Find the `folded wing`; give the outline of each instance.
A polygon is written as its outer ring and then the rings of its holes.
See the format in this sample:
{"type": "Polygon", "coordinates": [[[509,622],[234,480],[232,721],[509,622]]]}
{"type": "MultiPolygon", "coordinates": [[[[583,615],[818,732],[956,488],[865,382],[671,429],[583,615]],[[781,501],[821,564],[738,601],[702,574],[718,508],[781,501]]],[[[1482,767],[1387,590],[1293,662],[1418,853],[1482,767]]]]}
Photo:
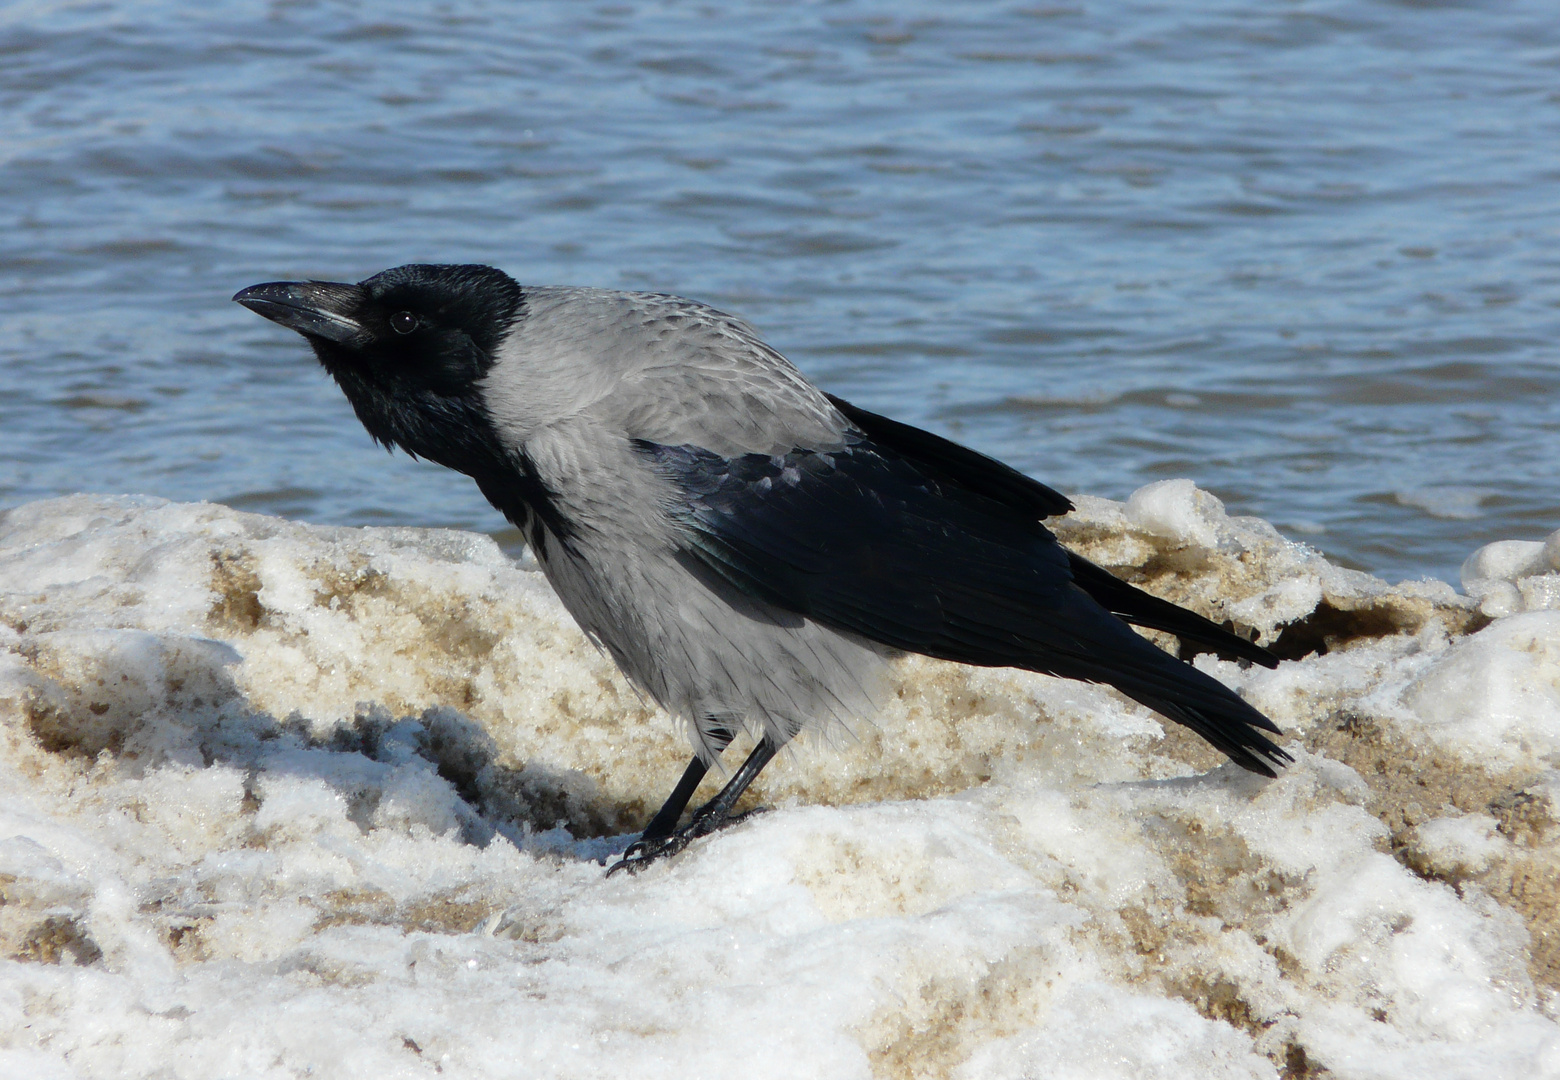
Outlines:
{"type": "MultiPolygon", "coordinates": [[[[1020,509],[995,494],[1015,482],[1005,473],[983,487],[972,451],[941,467],[881,444],[865,431],[837,452],[795,449],[783,455],[748,454],[729,459],[697,447],[637,442],[636,449],[673,482],[683,501],[676,508],[690,554],[746,595],[896,648],[975,665],[1017,667],[1110,685],[1195,731],[1246,768],[1269,775],[1289,757],[1256,729],[1277,732],[1271,722],[1218,682],[1150,644],[1108,609],[1126,608],[1149,624],[1174,622],[1153,606],[1131,601],[1132,588],[1118,581],[1116,590],[1092,576],[1114,577],[1068,553],[1035,518],[1031,504],[1020,509]],[[1090,594],[1088,583],[1117,600],[1103,605],[1090,594]]],[[[936,444],[901,435],[922,458],[936,453],[936,444]]],[[[1217,635],[1234,636],[1201,619],[1217,635]]]]}
{"type": "MultiPolygon", "coordinates": [[[[988,500],[987,512],[1010,512],[1027,522],[1072,511],[1073,503],[1060,493],[997,460],[923,430],[864,410],[832,395],[827,395],[832,404],[878,447],[899,455],[924,475],[939,481],[944,489],[955,487],[988,500]]],[[[1196,651],[1211,651],[1226,658],[1247,660],[1269,668],[1277,667],[1277,659],[1266,650],[1198,615],[1138,589],[1072,552],[1067,553],[1074,581],[1102,606],[1129,623],[1173,634],[1196,651]]]]}

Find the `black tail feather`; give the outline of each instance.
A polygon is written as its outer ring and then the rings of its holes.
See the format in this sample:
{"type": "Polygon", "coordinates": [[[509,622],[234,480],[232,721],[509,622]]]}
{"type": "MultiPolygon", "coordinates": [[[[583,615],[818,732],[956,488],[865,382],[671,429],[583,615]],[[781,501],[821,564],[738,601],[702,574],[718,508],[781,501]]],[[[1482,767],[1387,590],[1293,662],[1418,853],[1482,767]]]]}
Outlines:
{"type": "MultiPolygon", "coordinates": [[[[1228,713],[1216,713],[1160,700],[1137,699],[1144,705],[1189,728],[1244,769],[1271,778],[1276,776],[1276,769],[1292,763],[1292,756],[1254,728],[1255,721],[1246,716],[1232,716],[1228,713]]],[[[1271,724],[1263,724],[1268,728],[1272,730],[1271,724]]]]}
{"type": "Polygon", "coordinates": [[[1051,666],[1053,673],[1113,686],[1128,697],[1193,731],[1244,769],[1270,777],[1293,758],[1264,734],[1283,735],[1275,723],[1220,681],[1160,649],[1119,622],[1113,648],[1094,650],[1091,656],[1069,656],[1066,663],[1051,666]]]}
{"type": "Polygon", "coordinates": [[[1277,668],[1278,660],[1272,653],[1201,616],[1140,590],[1069,550],[1069,566],[1075,582],[1098,603],[1117,616],[1132,624],[1173,634],[1186,642],[1227,659],[1244,659],[1267,668],[1277,668]]]}

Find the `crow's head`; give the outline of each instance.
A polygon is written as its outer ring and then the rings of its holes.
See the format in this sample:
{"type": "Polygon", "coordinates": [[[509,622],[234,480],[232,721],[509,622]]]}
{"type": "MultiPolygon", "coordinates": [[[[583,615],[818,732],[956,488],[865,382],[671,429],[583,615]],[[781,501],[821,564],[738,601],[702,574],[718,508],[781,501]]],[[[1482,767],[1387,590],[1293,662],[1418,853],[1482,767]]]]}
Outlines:
{"type": "Polygon", "coordinates": [[[464,471],[466,463],[456,459],[475,432],[457,429],[479,423],[481,404],[477,384],[493,364],[495,352],[523,311],[522,288],[504,272],[487,266],[411,264],[384,271],[355,284],[316,281],[264,283],[240,291],[232,299],[267,318],[302,334],[347,396],[373,438],[464,471]]]}

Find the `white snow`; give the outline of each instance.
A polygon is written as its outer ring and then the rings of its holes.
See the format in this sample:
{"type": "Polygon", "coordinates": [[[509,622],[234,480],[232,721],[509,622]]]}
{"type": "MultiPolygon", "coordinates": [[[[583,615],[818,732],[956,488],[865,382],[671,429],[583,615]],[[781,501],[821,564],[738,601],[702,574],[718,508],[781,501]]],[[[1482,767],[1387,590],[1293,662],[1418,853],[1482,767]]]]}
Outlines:
{"type": "Polygon", "coordinates": [[[1479,601],[1482,612],[1496,618],[1525,611],[1560,610],[1560,530],[1542,542],[1514,540],[1491,543],[1475,551],[1462,565],[1460,577],[1468,595],[1479,601]]]}
{"type": "Polygon", "coordinates": [[[1274,782],[1242,773],[1175,727],[1110,691],[1029,674],[902,660],[890,706],[848,735],[806,739],[762,776],[753,799],[772,808],[635,877],[602,873],[670,788],[689,751],[669,719],[639,699],[572,625],[535,569],[510,562],[487,537],[428,530],[315,528],[211,506],[83,495],[26,505],[0,516],[0,1075],[36,1077],[470,1077],[1532,1077],[1560,1075],[1560,835],[1552,812],[1560,775],[1560,537],[1481,548],[1464,567],[1465,596],[1438,581],[1388,585],[1339,567],[1183,481],[1167,481],[1121,504],[1086,497],[1054,528],[1079,551],[1156,592],[1254,634],[1289,658],[1275,672],[1197,659],[1278,721],[1297,762],[1274,782]]]}
{"type": "Polygon", "coordinates": [[[1408,688],[1403,699],[1421,722],[1421,730],[1433,741],[1455,749],[1459,755],[1486,764],[1543,766],[1560,753],[1560,611],[1539,611],[1506,617],[1454,645],[1408,688]]]}

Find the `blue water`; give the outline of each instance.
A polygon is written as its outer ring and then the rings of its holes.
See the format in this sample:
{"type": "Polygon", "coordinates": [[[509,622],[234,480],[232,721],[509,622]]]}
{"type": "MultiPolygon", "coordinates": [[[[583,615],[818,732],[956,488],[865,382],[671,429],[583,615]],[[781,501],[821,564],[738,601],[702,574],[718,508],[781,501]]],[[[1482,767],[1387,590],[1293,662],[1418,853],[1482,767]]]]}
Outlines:
{"type": "Polygon", "coordinates": [[[0,507],[69,491],[131,491],[218,502],[320,522],[460,525],[502,533],[505,525],[462,477],[375,450],[298,339],[228,302],[236,288],[285,276],[353,279],[410,260],[493,262],[524,281],[679,291],[743,315],[827,389],[999,455],[1061,489],[1121,497],[1147,481],[1183,475],[1347,563],[1395,577],[1448,576],[1477,544],[1560,529],[1560,13],[1551,3],[939,3],[834,3],[611,4],[22,3],[0,9],[0,507]]]}

